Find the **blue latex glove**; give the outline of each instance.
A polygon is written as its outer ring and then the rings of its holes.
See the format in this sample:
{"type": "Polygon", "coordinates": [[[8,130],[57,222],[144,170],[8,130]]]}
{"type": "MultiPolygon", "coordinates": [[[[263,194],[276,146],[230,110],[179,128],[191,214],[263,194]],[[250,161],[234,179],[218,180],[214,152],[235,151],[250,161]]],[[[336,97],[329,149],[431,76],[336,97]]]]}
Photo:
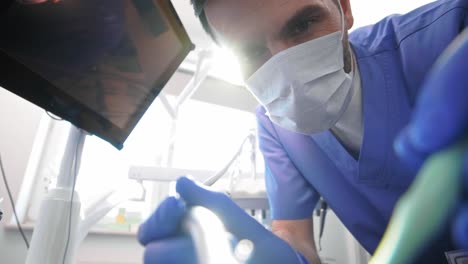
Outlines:
{"type": "Polygon", "coordinates": [[[211,210],[221,219],[227,230],[240,240],[247,239],[253,242],[255,246],[254,252],[249,262],[257,264],[268,263],[275,263],[302,264],[307,263],[304,257],[295,251],[284,241],[276,236],[247,214],[226,195],[209,189],[198,184],[184,177],[177,180],[176,189],[181,198],[169,197],[163,202],[152,216],[141,225],[138,234],[138,239],[145,248],[144,263],[149,264],[156,263],[160,264],[189,263],[197,263],[191,238],[181,233],[180,226],[188,207],[193,206],[202,206],[211,210]]]}
{"type": "MultiPolygon", "coordinates": [[[[465,30],[454,42],[442,56],[431,72],[422,89],[421,95],[418,99],[412,120],[396,141],[395,147],[397,154],[417,171],[428,156],[446,147],[459,141],[464,137],[468,136],[468,30],[465,30]]],[[[463,248],[468,248],[468,203],[461,206],[453,225],[453,236],[456,243],[463,248]]],[[[466,155],[464,180],[465,190],[468,190],[468,155],[466,155]]]]}

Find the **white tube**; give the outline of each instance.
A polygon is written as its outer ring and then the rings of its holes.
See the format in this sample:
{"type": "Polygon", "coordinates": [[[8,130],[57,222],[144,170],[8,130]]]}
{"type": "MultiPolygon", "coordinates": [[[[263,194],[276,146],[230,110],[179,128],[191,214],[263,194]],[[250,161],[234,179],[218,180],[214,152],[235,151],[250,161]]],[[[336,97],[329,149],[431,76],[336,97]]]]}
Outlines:
{"type": "Polygon", "coordinates": [[[69,264],[73,263],[75,248],[75,240],[79,222],[81,221],[80,216],[81,205],[78,193],[73,190],[78,172],[85,139],[85,133],[73,126],[71,126],[60,169],[57,186],[55,189],[51,189],[41,204],[41,209],[34,230],[30,248],[27,255],[26,264],[69,264]]]}
{"type": "Polygon", "coordinates": [[[181,93],[177,99],[177,102],[175,106],[176,112],[179,107],[189,99],[191,98],[201,85],[203,81],[207,78],[212,66],[211,59],[212,53],[209,51],[200,51],[199,56],[194,74],[192,78],[181,93]]]}
{"type": "Polygon", "coordinates": [[[215,174],[213,175],[203,182],[203,184],[207,186],[211,186],[219,180],[228,170],[231,166],[236,160],[240,155],[245,144],[251,137],[250,133],[243,141],[237,151],[228,163],[219,171],[215,174]]]}
{"type": "Polygon", "coordinates": [[[80,220],[80,205],[78,193],[74,192],[74,201],[70,204],[71,193],[71,189],[56,188],[51,190],[42,202],[39,217],[35,225],[34,231],[27,257],[25,264],[62,264],[65,250],[66,241],[70,231],[70,242],[65,264],[69,264],[73,263],[74,248],[72,242],[77,231],[77,227],[80,220]],[[72,204],[71,221],[71,225],[69,224],[70,208],[72,204]]]}
{"type": "Polygon", "coordinates": [[[85,134],[82,130],[75,127],[76,126],[71,126],[70,129],[63,157],[61,164],[60,171],[57,180],[57,188],[72,188],[75,175],[78,172],[81,161],[81,156],[84,144],[85,138],[85,134]]]}
{"type": "Polygon", "coordinates": [[[168,113],[172,119],[177,119],[177,115],[174,110],[167,98],[164,92],[162,91],[158,96],[159,99],[168,113]]]}

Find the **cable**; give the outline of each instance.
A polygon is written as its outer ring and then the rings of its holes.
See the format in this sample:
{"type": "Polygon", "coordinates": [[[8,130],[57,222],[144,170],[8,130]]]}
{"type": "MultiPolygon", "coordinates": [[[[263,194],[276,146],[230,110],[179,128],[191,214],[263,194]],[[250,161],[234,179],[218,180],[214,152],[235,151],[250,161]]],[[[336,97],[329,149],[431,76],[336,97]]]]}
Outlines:
{"type": "Polygon", "coordinates": [[[83,140],[84,139],[80,138],[85,136],[83,131],[80,131],[81,134],[78,140],[77,146],[76,147],[74,159],[73,164],[73,181],[70,200],[68,225],[67,238],[65,246],[65,249],[62,263],[65,264],[70,242],[71,236],[72,220],[72,216],[73,202],[75,189],[79,164],[78,156],[80,152],[83,148],[83,140]]]}
{"type": "Polygon", "coordinates": [[[251,134],[249,134],[243,141],[235,154],[227,164],[219,171],[204,181],[203,184],[207,186],[211,186],[215,183],[224,175],[225,175],[228,170],[241,154],[244,146],[249,139],[251,138],[251,134]]]}
{"type": "Polygon", "coordinates": [[[25,235],[20,222],[17,214],[15,205],[10,188],[8,183],[3,164],[2,159],[0,154],[0,168],[4,182],[9,198],[12,208],[13,212],[16,222],[17,226],[22,237],[25,243],[27,249],[29,249],[29,243],[25,235]]]}
{"type": "Polygon", "coordinates": [[[65,120],[59,117],[54,116],[53,114],[48,111],[45,111],[48,116],[52,119],[56,121],[62,121],[65,120]]]}
{"type": "Polygon", "coordinates": [[[77,173],[77,163],[78,145],[77,145],[73,163],[73,181],[71,193],[69,211],[68,222],[67,241],[66,239],[65,249],[63,257],[63,264],[65,264],[66,258],[68,251],[70,240],[71,235],[72,215],[73,203],[75,187],[76,183],[77,173]]]}

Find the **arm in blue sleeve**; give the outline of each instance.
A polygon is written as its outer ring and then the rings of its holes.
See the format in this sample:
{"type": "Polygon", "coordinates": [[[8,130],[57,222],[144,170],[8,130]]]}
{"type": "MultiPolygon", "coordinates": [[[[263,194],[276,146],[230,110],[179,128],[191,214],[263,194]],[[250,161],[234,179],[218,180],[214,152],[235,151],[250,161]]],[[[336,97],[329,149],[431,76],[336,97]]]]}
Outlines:
{"type": "Polygon", "coordinates": [[[314,208],[319,198],[318,194],[298,170],[289,157],[282,144],[279,138],[275,127],[266,115],[264,108],[258,108],[257,112],[259,143],[260,149],[264,157],[266,169],[265,173],[267,190],[273,219],[278,220],[293,220],[310,218],[314,208]]]}

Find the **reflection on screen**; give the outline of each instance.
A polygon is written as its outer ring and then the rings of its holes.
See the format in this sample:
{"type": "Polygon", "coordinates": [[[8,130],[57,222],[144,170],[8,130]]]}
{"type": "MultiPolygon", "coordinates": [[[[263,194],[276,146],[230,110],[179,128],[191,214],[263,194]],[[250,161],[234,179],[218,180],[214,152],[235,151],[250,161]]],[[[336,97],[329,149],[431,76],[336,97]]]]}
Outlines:
{"type": "Polygon", "coordinates": [[[446,252],[445,255],[446,255],[448,264],[468,264],[468,252],[463,250],[458,250],[454,251],[446,252]]]}
{"type": "MultiPolygon", "coordinates": [[[[98,114],[122,130],[132,129],[136,121],[143,113],[168,79],[168,75],[187,44],[182,42],[168,15],[168,1],[146,0],[69,0],[56,3],[50,3],[24,6],[14,3],[0,19],[0,49],[38,73],[67,95],[79,102],[83,106],[98,114]]],[[[81,109],[70,109],[77,111],[81,109]]]]}

